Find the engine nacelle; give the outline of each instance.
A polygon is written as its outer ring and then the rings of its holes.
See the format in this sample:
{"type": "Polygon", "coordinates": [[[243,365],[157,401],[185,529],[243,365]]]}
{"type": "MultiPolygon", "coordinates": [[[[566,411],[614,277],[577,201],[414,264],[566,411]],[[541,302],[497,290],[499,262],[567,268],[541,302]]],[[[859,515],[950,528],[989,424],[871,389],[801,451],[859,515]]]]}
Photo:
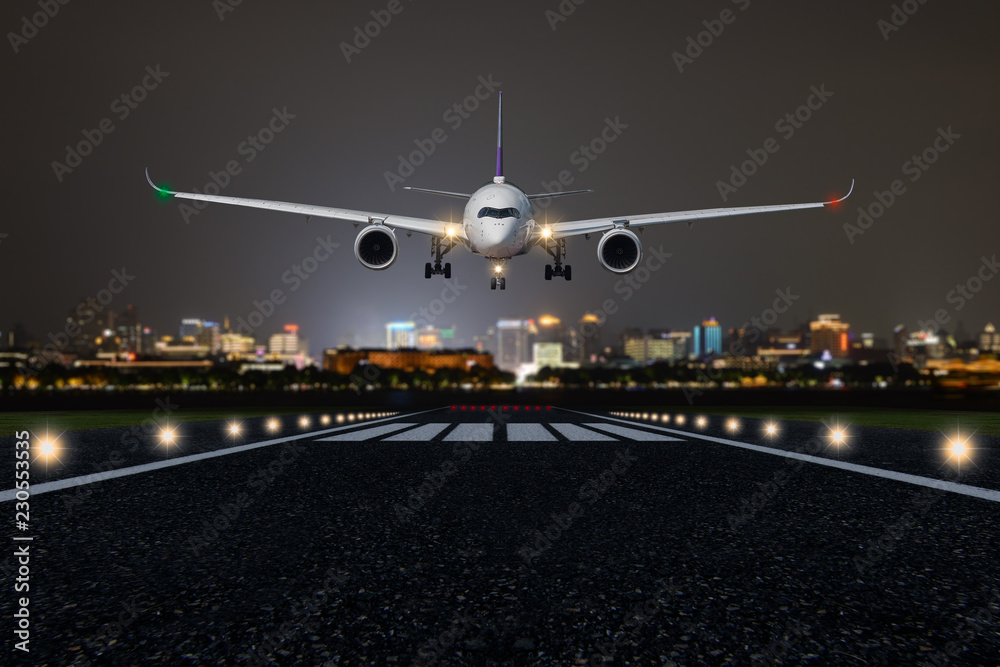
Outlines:
{"type": "Polygon", "coordinates": [[[384,270],[393,264],[397,257],[397,242],[393,231],[386,226],[373,224],[366,227],[358,234],[354,247],[355,254],[360,263],[367,268],[375,270],[384,270]]]}
{"type": "Polygon", "coordinates": [[[611,272],[621,274],[631,272],[638,264],[641,257],[641,242],[635,233],[626,229],[615,229],[604,234],[600,240],[597,250],[599,260],[603,267],[611,272]]]}

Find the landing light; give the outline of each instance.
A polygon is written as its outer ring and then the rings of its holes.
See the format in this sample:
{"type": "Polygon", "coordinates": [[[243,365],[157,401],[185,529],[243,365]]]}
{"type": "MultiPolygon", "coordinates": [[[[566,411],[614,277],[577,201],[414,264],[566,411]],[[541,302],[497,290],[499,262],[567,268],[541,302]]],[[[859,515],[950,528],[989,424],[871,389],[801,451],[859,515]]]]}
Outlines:
{"type": "Polygon", "coordinates": [[[449,226],[445,229],[448,237],[453,237],[455,236],[457,232],[454,226],[449,226]]]}
{"type": "Polygon", "coordinates": [[[547,227],[542,229],[542,236],[545,238],[550,238],[552,235],[552,229],[547,227]]]}
{"type": "Polygon", "coordinates": [[[496,265],[494,269],[497,274],[501,273],[502,271],[503,270],[501,265],[496,265]]]}

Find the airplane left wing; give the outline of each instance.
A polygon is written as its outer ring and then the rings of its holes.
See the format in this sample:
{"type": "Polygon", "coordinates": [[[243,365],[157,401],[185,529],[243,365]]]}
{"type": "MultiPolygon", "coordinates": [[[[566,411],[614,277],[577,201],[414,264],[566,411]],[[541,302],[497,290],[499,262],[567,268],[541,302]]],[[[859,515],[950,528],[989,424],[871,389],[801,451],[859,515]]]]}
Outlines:
{"type": "Polygon", "coordinates": [[[436,220],[320,206],[268,200],[253,199],[171,191],[154,184],[150,177],[147,168],[146,175],[149,185],[161,194],[175,198],[294,213],[307,216],[344,220],[355,223],[369,223],[380,222],[391,228],[445,238],[450,236],[466,239],[462,225],[448,223],[436,220]]]}
{"type": "Polygon", "coordinates": [[[674,222],[691,222],[704,219],[773,212],[825,207],[835,205],[847,199],[853,190],[854,184],[852,179],[851,189],[844,197],[830,201],[810,203],[760,206],[708,209],[638,215],[634,216],[598,218],[589,220],[567,221],[539,226],[537,234],[545,236],[548,231],[548,238],[556,239],[611,230],[617,227],[637,227],[674,222]]]}

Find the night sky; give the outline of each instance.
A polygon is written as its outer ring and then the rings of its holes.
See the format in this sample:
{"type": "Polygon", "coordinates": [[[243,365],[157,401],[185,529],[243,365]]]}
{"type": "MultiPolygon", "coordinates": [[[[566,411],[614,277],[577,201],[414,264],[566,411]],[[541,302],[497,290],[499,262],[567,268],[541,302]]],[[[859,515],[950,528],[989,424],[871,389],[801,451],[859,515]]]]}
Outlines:
{"type": "Polygon", "coordinates": [[[108,307],[136,306],[144,323],[174,335],[181,317],[236,321],[277,288],[287,297],[256,334],[261,341],[288,322],[299,323],[313,353],[339,342],[379,343],[387,321],[404,320],[442,295],[443,279],[423,280],[430,240],[400,233],[400,259],[388,271],[367,271],[352,255],[356,231],[350,223],[215,205],[185,219],[178,200],[162,201],[147,185],[143,171],[179,190],[200,190],[233,159],[240,170],[220,193],[426,217],[461,215],[463,201],[389,189],[385,175],[440,127],[447,137],[404,184],[470,193],[493,177],[496,92],[458,124],[450,110],[490,79],[505,92],[505,175],[530,194],[570,169],[574,188],[594,188],[593,194],[558,200],[546,211],[550,220],[824,200],[858,181],[853,197],[839,210],[809,210],[648,228],[641,238],[646,248],[660,246],[673,257],[627,300],[596,258],[597,240],[569,239],[573,282],[542,280],[546,257],[539,249],[509,264],[506,292],[489,291],[489,262],[461,248],[449,257],[461,295],[432,323],[456,328],[463,343],[498,319],[553,314],[571,322],[612,298],[618,307],[605,332],[632,326],[686,329],[712,315],[728,329],[764,312],[784,289],[799,297],[774,326],[788,329],[819,313],[838,312],[854,329],[888,337],[896,323],[914,329],[938,310],[973,334],[1000,317],[1000,279],[987,281],[971,299],[949,292],[975,276],[997,272],[981,261],[1000,253],[995,194],[999,177],[1000,42],[996,38],[1000,4],[909,0],[894,29],[891,2],[721,0],[697,3],[569,2],[535,2],[401,2],[393,16],[384,2],[137,2],[67,3],[41,29],[25,28],[23,19],[41,11],[37,2],[18,0],[2,4],[6,212],[0,225],[1,331],[18,321],[43,341],[81,301],[107,287],[115,269],[135,276],[108,307]],[[780,148],[724,202],[718,184],[771,137],[780,148]],[[283,275],[315,250],[318,236],[342,245],[298,287],[283,275]],[[860,235],[844,231],[898,178],[896,201],[860,235]],[[599,136],[609,118],[627,126],[596,160],[584,162],[573,153],[599,136]],[[374,11],[392,19],[363,49],[344,52],[374,11]],[[262,151],[243,143],[271,123],[276,110],[294,116],[262,151]],[[905,164],[950,128],[952,138],[926,171],[905,164]],[[826,98],[798,128],[777,122],[807,102],[815,87],[826,98]],[[700,32],[723,31],[679,70],[678,56],[700,32]],[[73,168],[65,147],[85,141],[84,130],[101,142],[73,168]],[[141,103],[120,97],[146,81],[141,103]]]}

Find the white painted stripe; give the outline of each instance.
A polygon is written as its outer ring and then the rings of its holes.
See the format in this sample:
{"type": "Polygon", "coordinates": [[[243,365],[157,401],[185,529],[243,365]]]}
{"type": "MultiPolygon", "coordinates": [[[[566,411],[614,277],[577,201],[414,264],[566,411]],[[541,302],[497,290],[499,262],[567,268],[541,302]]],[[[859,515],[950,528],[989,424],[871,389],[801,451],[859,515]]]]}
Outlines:
{"type": "MultiPolygon", "coordinates": [[[[113,470],[32,485],[29,492],[33,496],[103,481],[186,464],[208,459],[234,454],[293,441],[341,431],[351,428],[356,428],[356,424],[310,432],[288,437],[275,439],[170,459],[113,470]]],[[[370,422],[375,423],[386,422],[436,411],[442,408],[420,412],[395,416],[370,422]]],[[[0,502],[7,502],[15,499],[16,489],[0,491],[0,502]]]]}
{"type": "Polygon", "coordinates": [[[541,424],[537,423],[515,423],[507,425],[507,442],[544,442],[557,441],[556,437],[541,424]]]}
{"type": "Polygon", "coordinates": [[[636,441],[684,442],[683,440],[665,435],[643,431],[636,429],[600,423],[588,423],[584,426],[604,431],[623,437],[629,438],[636,441]]]}
{"type": "Polygon", "coordinates": [[[416,426],[416,423],[397,423],[395,424],[389,424],[336,435],[331,437],[318,439],[317,442],[357,442],[399,431],[405,428],[416,426]]]}
{"type": "Polygon", "coordinates": [[[447,441],[486,442],[493,442],[494,423],[461,423],[443,439],[447,441]]]}
{"type": "MultiPolygon", "coordinates": [[[[649,425],[642,425],[647,428],[745,449],[757,452],[789,458],[834,468],[914,485],[931,488],[994,502],[1000,502],[1000,491],[888,470],[789,451],[688,432],[649,425]]],[[[597,418],[624,423],[635,423],[608,417],[580,412],[563,408],[558,409],[597,418]]]]}
{"type": "Polygon", "coordinates": [[[615,439],[600,433],[583,428],[574,424],[564,423],[550,423],[549,425],[554,428],[571,441],[614,441],[615,439]]]}
{"type": "Polygon", "coordinates": [[[383,441],[407,441],[424,442],[429,441],[450,425],[447,423],[431,423],[425,424],[415,429],[384,439],[383,441]]]}

